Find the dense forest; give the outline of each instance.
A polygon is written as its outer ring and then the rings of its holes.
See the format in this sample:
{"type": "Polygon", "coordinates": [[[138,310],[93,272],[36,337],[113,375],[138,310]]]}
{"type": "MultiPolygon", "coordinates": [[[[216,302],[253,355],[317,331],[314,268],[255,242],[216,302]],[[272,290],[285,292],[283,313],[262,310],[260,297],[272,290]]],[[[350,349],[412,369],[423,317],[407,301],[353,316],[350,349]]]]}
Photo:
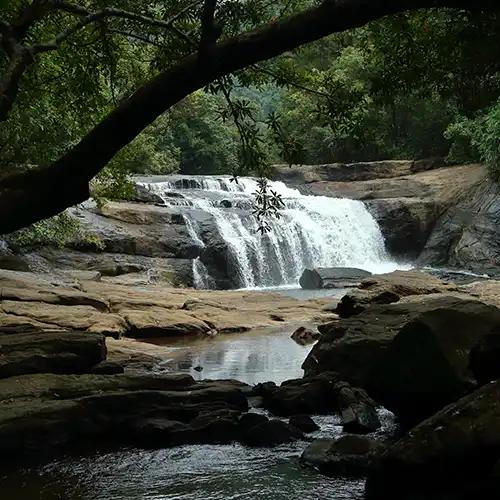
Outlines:
{"type": "MultiPolygon", "coordinates": [[[[435,9],[405,13],[382,19],[355,30],[334,35],[221,78],[173,106],[116,155],[92,182],[91,193],[98,199],[128,198],[130,174],[202,173],[207,174],[265,174],[266,166],[274,163],[309,164],[403,158],[443,157],[452,162],[486,161],[494,179],[500,176],[500,18],[497,12],[435,9]]],[[[91,23],[88,19],[90,8],[105,8],[106,2],[88,2],[88,10],[71,3],[44,17],[24,35],[36,50],[36,64],[26,64],[13,100],[5,98],[0,125],[0,163],[4,174],[54,162],[137,88],[188,52],[195,41],[199,2],[153,2],[140,16],[111,14],[91,23]],[[176,24],[170,30],[150,20],[164,17],[173,11],[176,24]],[[62,29],[76,15],[77,25],[62,29]],[[147,32],[141,29],[141,22],[148,24],[147,32]],[[34,41],[54,39],[44,45],[34,41]]],[[[217,21],[228,35],[277,16],[282,17],[314,2],[228,2],[218,6],[217,21]]],[[[0,53],[0,66],[6,86],[11,60],[4,35],[4,51],[0,53]]],[[[23,2],[4,2],[3,15],[13,20],[23,2]]],[[[116,4],[123,9],[134,7],[124,0],[116,4]]]]}

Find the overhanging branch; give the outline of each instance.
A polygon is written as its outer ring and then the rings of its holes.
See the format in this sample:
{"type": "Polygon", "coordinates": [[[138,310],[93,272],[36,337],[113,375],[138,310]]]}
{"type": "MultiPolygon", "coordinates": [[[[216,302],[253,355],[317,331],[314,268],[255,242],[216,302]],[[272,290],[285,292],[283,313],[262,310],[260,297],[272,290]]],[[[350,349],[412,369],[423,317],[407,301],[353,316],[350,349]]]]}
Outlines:
{"type": "Polygon", "coordinates": [[[202,88],[218,78],[288,51],[333,33],[359,27],[371,21],[387,15],[414,9],[436,7],[467,8],[498,8],[497,0],[477,0],[473,2],[462,0],[325,0],[322,4],[284,20],[272,23],[261,28],[226,40],[215,45],[211,55],[211,64],[202,64],[197,52],[187,57],[140,88],[131,96],[123,102],[74,147],[52,165],[4,179],[0,183],[0,234],[9,232],[55,214],[88,197],[88,183],[112,158],[118,151],[130,142],[148,125],[170,107],[196,90],[202,88]]]}

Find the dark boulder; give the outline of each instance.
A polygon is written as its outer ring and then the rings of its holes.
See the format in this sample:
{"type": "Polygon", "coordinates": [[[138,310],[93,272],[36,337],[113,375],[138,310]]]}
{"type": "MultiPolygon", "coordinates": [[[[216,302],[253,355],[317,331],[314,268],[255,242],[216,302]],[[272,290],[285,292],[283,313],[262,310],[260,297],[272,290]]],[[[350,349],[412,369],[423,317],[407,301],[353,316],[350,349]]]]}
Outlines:
{"type": "MultiPolygon", "coordinates": [[[[476,387],[478,383],[470,369],[470,357],[475,352],[476,372],[481,374],[481,368],[477,368],[477,358],[486,351],[480,347],[475,350],[476,345],[481,344],[488,337],[491,343],[492,334],[500,331],[500,310],[494,306],[490,306],[478,301],[462,297],[442,296],[439,301],[433,301],[428,309],[419,313],[415,318],[403,325],[372,371],[369,388],[379,402],[408,422],[417,422],[429,416],[449,403],[457,399],[476,387]]],[[[485,365],[483,375],[489,368],[485,365]]],[[[490,371],[495,371],[489,363],[490,371]]]]}
{"type": "Polygon", "coordinates": [[[369,475],[366,488],[366,500],[454,500],[491,499],[498,498],[500,483],[497,466],[500,453],[500,382],[493,382],[445,408],[413,429],[409,433],[388,449],[382,458],[378,468],[369,475]]]}
{"type": "Polygon", "coordinates": [[[285,381],[280,387],[273,384],[262,384],[257,387],[257,394],[263,397],[263,406],[274,414],[281,416],[290,416],[298,414],[331,414],[335,412],[337,408],[334,387],[337,378],[335,374],[329,373],[324,373],[315,377],[285,381]]]}
{"type": "Polygon", "coordinates": [[[359,434],[364,434],[374,432],[382,426],[376,410],[376,403],[368,396],[364,390],[351,387],[348,383],[342,382],[336,385],[338,411],[341,417],[342,426],[344,431],[348,433],[359,434]]]}
{"type": "Polygon", "coordinates": [[[294,427],[305,433],[311,433],[316,431],[320,429],[320,428],[309,415],[293,415],[289,420],[289,424],[294,427]]]}
{"type": "Polygon", "coordinates": [[[469,367],[474,376],[479,384],[483,384],[495,380],[500,379],[500,329],[493,334],[484,336],[473,348],[470,354],[470,362],[469,367]]]}
{"type": "Polygon", "coordinates": [[[368,437],[353,435],[346,435],[336,440],[326,439],[315,440],[306,448],[301,457],[301,462],[309,466],[316,468],[322,473],[326,475],[337,476],[364,476],[374,469],[380,457],[385,450],[385,445],[368,437]]]}
{"type": "Polygon", "coordinates": [[[324,268],[306,269],[303,273],[299,281],[301,287],[305,289],[317,289],[344,288],[350,286],[355,286],[361,282],[364,279],[372,275],[370,272],[361,269],[353,268],[345,268],[340,267],[336,268],[324,268]]]}
{"type": "Polygon", "coordinates": [[[314,347],[303,365],[307,377],[326,371],[338,372],[338,378],[365,389],[380,403],[406,420],[413,421],[424,418],[475,387],[478,382],[469,368],[470,357],[482,339],[497,332],[500,327],[500,310],[464,295],[433,294],[406,298],[394,304],[381,305],[373,304],[360,314],[334,323],[314,347]]]}
{"type": "Polygon", "coordinates": [[[89,372],[96,365],[106,359],[106,347],[104,335],[84,332],[51,331],[36,333],[32,331],[27,333],[0,333],[0,378],[26,374],[45,373],[60,373],[64,374],[89,372]]]}
{"type": "Polygon", "coordinates": [[[280,420],[273,419],[255,426],[243,433],[242,442],[248,446],[259,447],[266,447],[275,446],[291,442],[303,438],[302,432],[298,429],[280,420]]]}
{"type": "Polygon", "coordinates": [[[267,423],[269,419],[263,414],[248,412],[250,413],[245,413],[240,416],[239,421],[239,425],[240,429],[244,432],[248,431],[254,427],[261,424],[267,423]]]}
{"type": "Polygon", "coordinates": [[[305,345],[313,343],[319,339],[321,335],[318,331],[314,331],[310,329],[304,327],[300,327],[290,336],[297,344],[301,345],[305,345]]]}

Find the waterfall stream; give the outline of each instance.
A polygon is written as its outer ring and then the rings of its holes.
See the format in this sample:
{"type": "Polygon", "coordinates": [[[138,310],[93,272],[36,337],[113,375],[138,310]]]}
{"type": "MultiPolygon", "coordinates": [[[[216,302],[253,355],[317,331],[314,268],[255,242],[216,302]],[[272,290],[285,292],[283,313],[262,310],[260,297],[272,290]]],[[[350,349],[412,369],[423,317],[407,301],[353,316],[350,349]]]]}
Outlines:
{"type": "MultiPolygon", "coordinates": [[[[240,288],[254,288],[289,285],[296,285],[303,270],[308,267],[328,267],[341,266],[356,267],[379,273],[392,271],[398,267],[386,251],[382,234],[377,223],[362,202],[346,199],[304,195],[280,182],[269,182],[269,187],[281,195],[285,204],[279,219],[270,218],[271,231],[262,236],[257,230],[258,224],[251,212],[258,180],[252,178],[239,178],[237,182],[232,182],[228,176],[175,176],[141,178],[136,181],[146,190],[160,197],[167,206],[182,208],[182,212],[188,232],[195,244],[201,247],[205,246],[203,231],[197,219],[200,211],[211,218],[220,236],[227,246],[240,288]]],[[[192,263],[197,287],[206,287],[210,280],[203,262],[197,259],[192,263]]]]}

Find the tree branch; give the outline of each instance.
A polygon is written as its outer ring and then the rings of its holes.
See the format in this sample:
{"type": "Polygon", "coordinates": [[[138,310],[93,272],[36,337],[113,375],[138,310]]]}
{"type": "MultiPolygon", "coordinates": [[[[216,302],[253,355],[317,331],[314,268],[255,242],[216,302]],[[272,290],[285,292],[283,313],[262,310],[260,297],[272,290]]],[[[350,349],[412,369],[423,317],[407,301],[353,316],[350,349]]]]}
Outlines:
{"type": "Polygon", "coordinates": [[[212,64],[201,64],[197,53],[190,55],[137,90],[134,94],[124,101],[76,145],[52,165],[12,176],[0,181],[0,234],[9,232],[55,214],[88,198],[89,194],[88,183],[112,158],[118,151],[130,142],[148,125],[170,107],[196,90],[204,87],[216,79],[259,62],[272,58],[282,53],[336,32],[359,27],[371,21],[388,15],[413,9],[436,7],[467,8],[498,8],[498,0],[474,0],[474,2],[462,0],[325,0],[323,3],[282,21],[269,24],[257,30],[242,34],[219,43],[213,48],[212,64]]]}
{"type": "Polygon", "coordinates": [[[215,19],[215,13],[217,5],[217,0],[205,0],[201,17],[201,36],[199,46],[199,54],[200,58],[206,57],[211,51],[211,49],[216,43],[221,34],[221,30],[216,26],[215,19]]]}

